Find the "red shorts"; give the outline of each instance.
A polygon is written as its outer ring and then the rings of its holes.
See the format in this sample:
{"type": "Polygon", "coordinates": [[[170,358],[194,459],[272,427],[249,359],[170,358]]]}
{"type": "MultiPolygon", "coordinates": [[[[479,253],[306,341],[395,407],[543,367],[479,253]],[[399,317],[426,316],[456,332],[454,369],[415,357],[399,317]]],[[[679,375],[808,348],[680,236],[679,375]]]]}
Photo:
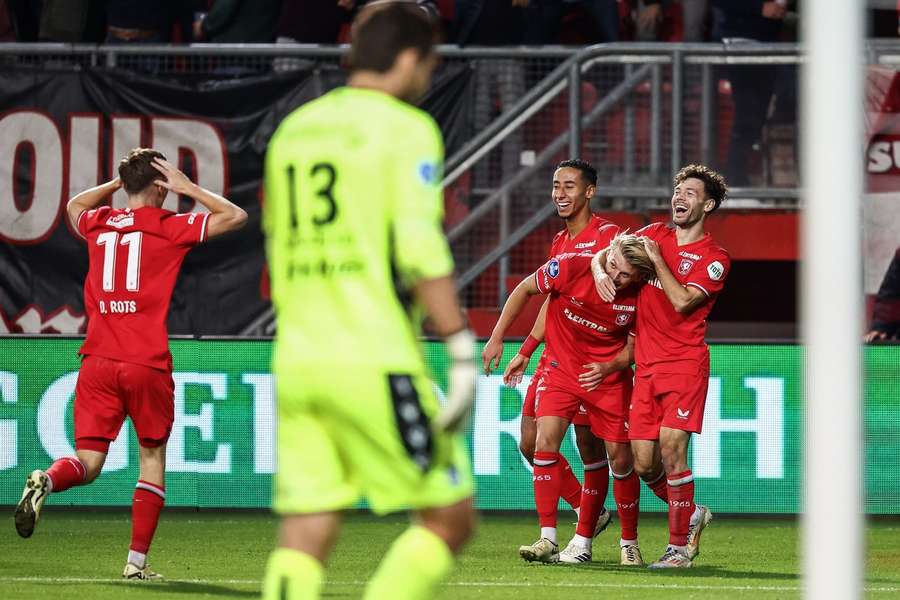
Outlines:
{"type": "MultiPolygon", "coordinates": [[[[535,418],[535,400],[537,389],[541,384],[540,381],[544,371],[536,371],[528,387],[523,404],[522,412],[522,416],[526,416],[531,418],[535,418]]],[[[571,420],[572,424],[576,426],[590,426],[589,417],[587,411],[583,405],[579,405],[578,411],[574,415],[571,420]]]]}
{"type": "Polygon", "coordinates": [[[576,423],[575,417],[583,408],[587,422],[595,436],[606,441],[629,442],[626,417],[631,395],[631,380],[625,380],[622,384],[604,387],[588,392],[567,382],[556,382],[552,376],[545,376],[542,385],[543,389],[538,396],[536,410],[537,417],[548,416],[558,416],[576,423]]]}
{"type": "Polygon", "coordinates": [[[629,414],[629,435],[631,440],[658,440],[660,427],[664,427],[701,434],[709,377],[708,368],[693,374],[657,374],[642,376],[637,374],[629,414]]]}
{"type": "Polygon", "coordinates": [[[97,356],[86,356],[82,363],[75,390],[74,415],[75,448],[107,452],[109,445],[118,435],[126,416],[131,418],[141,447],[157,447],[167,442],[174,420],[174,384],[171,372],[132,363],[113,360],[97,356]]]}

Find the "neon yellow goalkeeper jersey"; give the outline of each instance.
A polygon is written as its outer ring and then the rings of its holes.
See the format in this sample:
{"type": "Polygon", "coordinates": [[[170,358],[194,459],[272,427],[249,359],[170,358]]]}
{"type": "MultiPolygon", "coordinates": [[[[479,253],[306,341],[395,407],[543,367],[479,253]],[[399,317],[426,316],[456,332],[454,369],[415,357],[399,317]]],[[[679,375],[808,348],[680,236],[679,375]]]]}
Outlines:
{"type": "MultiPolygon", "coordinates": [[[[298,108],[281,123],[268,146],[265,167],[265,198],[263,223],[277,325],[275,368],[351,365],[402,371],[420,371],[425,368],[417,342],[418,327],[410,301],[414,282],[450,275],[454,266],[442,228],[442,180],[443,147],[438,127],[428,114],[383,92],[344,86],[298,108]]],[[[352,377],[352,371],[342,369],[335,376],[352,377]]]]}

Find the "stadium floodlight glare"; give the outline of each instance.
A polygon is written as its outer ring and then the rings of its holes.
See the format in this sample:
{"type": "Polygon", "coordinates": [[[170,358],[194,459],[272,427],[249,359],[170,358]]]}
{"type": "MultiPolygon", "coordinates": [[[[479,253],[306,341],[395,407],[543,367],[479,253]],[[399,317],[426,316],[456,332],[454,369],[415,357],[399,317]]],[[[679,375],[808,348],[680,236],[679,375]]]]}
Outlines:
{"type": "Polygon", "coordinates": [[[802,556],[806,599],[836,598],[847,600],[862,597],[863,546],[861,420],[862,294],[861,247],[863,51],[862,2],[805,2],[801,22],[807,59],[802,76],[802,175],[805,192],[803,217],[802,326],[806,352],[805,479],[802,556]]]}

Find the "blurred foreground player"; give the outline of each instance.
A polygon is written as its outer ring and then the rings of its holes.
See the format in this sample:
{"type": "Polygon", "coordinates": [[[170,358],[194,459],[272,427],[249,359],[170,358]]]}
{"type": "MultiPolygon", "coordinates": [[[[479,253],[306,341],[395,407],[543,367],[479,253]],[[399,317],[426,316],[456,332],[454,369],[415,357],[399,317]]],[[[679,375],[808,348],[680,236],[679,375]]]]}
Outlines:
{"type": "Polygon", "coordinates": [[[427,12],[413,3],[377,3],[364,8],[353,25],[349,83],[299,108],[283,121],[270,142],[266,159],[266,201],[264,225],[278,328],[273,363],[278,395],[278,468],[275,479],[274,510],[282,517],[278,546],[268,560],[262,597],[273,600],[317,599],[321,592],[325,563],[339,535],[342,511],[353,507],[364,496],[376,514],[412,509],[415,522],[395,540],[364,592],[364,598],[430,599],[474,530],[473,481],[466,447],[458,431],[464,426],[474,397],[474,339],[458,306],[452,274],[454,266],[442,228],[442,140],[436,124],[427,114],[409,104],[427,90],[436,61],[433,47],[437,31],[427,12]],[[432,328],[445,339],[452,362],[447,405],[439,407],[418,342],[417,307],[426,310],[432,328]]]}
{"type": "MultiPolygon", "coordinates": [[[[635,354],[637,368],[629,415],[629,433],[637,472],[657,495],[668,503],[670,541],[663,555],[651,568],[689,568],[699,551],[700,535],[712,517],[709,508],[695,504],[693,475],[686,462],[691,433],[701,433],[709,376],[709,351],[705,341],[706,321],[730,268],[730,257],[704,229],[705,219],[726,199],[727,187],[721,175],[703,165],[688,165],[675,174],[672,200],[672,224],[655,223],[638,230],[658,277],[642,288],[638,297],[635,354]]],[[[607,302],[613,302],[613,280],[602,268],[603,252],[592,265],[598,292],[607,302]]]]}
{"type": "Polygon", "coordinates": [[[75,391],[74,412],[75,456],[58,459],[45,471],[32,471],[15,512],[16,529],[21,537],[31,537],[47,495],[92,482],[100,473],[112,441],[117,437],[126,416],[131,418],[140,446],[140,473],[132,504],[132,538],[123,577],[130,579],[157,579],[161,577],[146,566],[146,558],[165,499],[165,449],[174,419],[174,388],[166,322],[172,293],[182,261],[192,247],[208,239],[238,229],[246,223],[247,212],[222,197],[196,185],[153,149],[135,149],[119,162],[117,179],[77,194],[66,206],[71,226],[88,242],[89,268],[84,287],[85,312],[88,316],[87,335],[79,353],[84,356],[75,391]],[[190,196],[210,212],[177,214],[161,208],[169,191],[190,196]],[[99,205],[122,186],[129,199],[125,210],[99,205]]]}

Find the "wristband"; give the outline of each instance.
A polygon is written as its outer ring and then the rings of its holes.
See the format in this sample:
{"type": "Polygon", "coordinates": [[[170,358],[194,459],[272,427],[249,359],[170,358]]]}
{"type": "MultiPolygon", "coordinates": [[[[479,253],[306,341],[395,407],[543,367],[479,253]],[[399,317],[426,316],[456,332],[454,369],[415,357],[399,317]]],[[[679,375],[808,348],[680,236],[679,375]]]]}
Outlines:
{"type": "Polygon", "coordinates": [[[531,335],[530,334],[522,344],[518,352],[518,353],[527,358],[530,358],[541,342],[531,335]]]}
{"type": "Polygon", "coordinates": [[[444,341],[451,359],[455,362],[469,362],[474,361],[474,346],[475,338],[469,329],[463,329],[446,337],[444,341]]]}

